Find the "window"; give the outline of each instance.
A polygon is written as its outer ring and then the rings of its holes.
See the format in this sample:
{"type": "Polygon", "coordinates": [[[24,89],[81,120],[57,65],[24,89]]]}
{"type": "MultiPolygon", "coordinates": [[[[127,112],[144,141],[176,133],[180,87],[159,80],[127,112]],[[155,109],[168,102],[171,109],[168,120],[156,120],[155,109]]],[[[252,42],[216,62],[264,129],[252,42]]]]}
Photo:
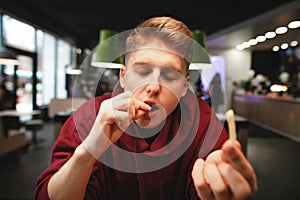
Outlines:
{"type": "MultiPolygon", "coordinates": [[[[34,104],[38,106],[43,106],[49,104],[52,98],[66,98],[68,95],[66,85],[66,67],[76,63],[75,47],[68,42],[63,40],[52,34],[42,30],[37,29],[34,27],[13,18],[7,15],[2,15],[3,25],[3,31],[0,35],[3,39],[3,44],[14,49],[18,52],[26,55],[18,55],[18,59],[22,61],[20,66],[18,66],[19,70],[15,71],[8,66],[1,71],[7,70],[12,73],[11,75],[3,74],[0,76],[10,77],[14,77],[14,73],[16,73],[17,78],[14,84],[16,84],[18,88],[24,88],[24,91],[30,92],[32,88],[36,88],[36,98],[31,97],[25,98],[20,98],[17,106],[21,108],[33,108],[34,104]],[[35,58],[35,52],[37,57],[37,75],[36,73],[37,80],[36,85],[32,85],[33,82],[32,75],[34,69],[33,66],[34,65],[33,58],[35,58]],[[36,102],[31,102],[30,106],[24,103],[31,101],[28,99],[32,99],[36,102]],[[32,64],[27,64],[29,59],[32,64]]],[[[21,89],[17,92],[21,93],[21,89]]]]}
{"type": "Polygon", "coordinates": [[[58,40],[57,47],[57,63],[56,78],[57,82],[56,87],[56,97],[59,98],[65,98],[67,97],[66,78],[66,70],[67,66],[71,64],[71,60],[72,56],[71,55],[72,49],[71,45],[62,40],[58,40]]]}
{"type": "Polygon", "coordinates": [[[27,51],[34,52],[35,50],[35,28],[29,25],[19,21],[7,15],[3,15],[3,41],[5,45],[10,46],[21,49],[27,51]]]}
{"type": "Polygon", "coordinates": [[[42,31],[38,30],[37,33],[37,43],[38,49],[37,47],[38,53],[38,68],[37,73],[38,71],[39,76],[36,77],[42,81],[37,81],[41,84],[37,87],[39,88],[38,93],[41,97],[37,99],[37,104],[38,106],[45,105],[49,104],[51,99],[55,97],[55,68],[56,64],[55,59],[55,54],[56,48],[55,41],[55,37],[42,31]]]}

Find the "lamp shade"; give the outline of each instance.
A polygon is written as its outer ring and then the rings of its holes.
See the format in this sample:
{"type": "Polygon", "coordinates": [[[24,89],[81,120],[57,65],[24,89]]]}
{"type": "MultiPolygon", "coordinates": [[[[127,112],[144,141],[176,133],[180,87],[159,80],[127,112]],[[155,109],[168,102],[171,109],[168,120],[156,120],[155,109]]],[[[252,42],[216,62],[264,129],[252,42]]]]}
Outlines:
{"type": "Polygon", "coordinates": [[[0,64],[5,65],[18,65],[19,63],[19,61],[18,61],[15,53],[11,51],[5,50],[1,51],[0,52],[0,64]]]}
{"type": "Polygon", "coordinates": [[[193,57],[189,68],[191,70],[198,70],[210,68],[212,67],[209,55],[207,49],[205,45],[206,35],[203,31],[197,29],[197,30],[192,31],[193,38],[195,42],[194,47],[193,57]]]}
{"type": "Polygon", "coordinates": [[[100,30],[99,38],[99,43],[95,49],[95,50],[92,55],[92,61],[91,65],[96,67],[109,68],[120,68],[120,67],[123,63],[123,58],[120,54],[120,45],[115,31],[110,30],[106,29],[101,29],[103,30],[100,30]]]}

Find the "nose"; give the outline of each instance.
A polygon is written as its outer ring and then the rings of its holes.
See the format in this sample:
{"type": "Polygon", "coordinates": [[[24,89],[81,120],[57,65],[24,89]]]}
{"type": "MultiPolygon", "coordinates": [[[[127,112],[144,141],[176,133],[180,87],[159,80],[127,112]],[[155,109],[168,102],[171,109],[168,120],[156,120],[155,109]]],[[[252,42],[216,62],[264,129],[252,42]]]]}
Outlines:
{"type": "Polygon", "coordinates": [[[158,94],[159,91],[161,86],[160,85],[159,81],[160,77],[160,72],[155,70],[152,75],[151,78],[150,78],[146,88],[146,92],[151,95],[155,95],[158,94]]]}
{"type": "Polygon", "coordinates": [[[160,84],[158,83],[151,82],[153,83],[149,83],[146,88],[147,95],[148,94],[153,95],[157,95],[160,89],[160,84]]]}

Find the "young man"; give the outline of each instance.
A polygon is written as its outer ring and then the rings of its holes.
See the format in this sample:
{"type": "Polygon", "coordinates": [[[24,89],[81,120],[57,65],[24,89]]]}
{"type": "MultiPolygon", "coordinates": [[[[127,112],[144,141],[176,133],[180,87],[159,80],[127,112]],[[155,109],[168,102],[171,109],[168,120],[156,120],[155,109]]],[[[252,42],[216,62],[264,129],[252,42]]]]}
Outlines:
{"type": "Polygon", "coordinates": [[[191,32],[185,24],[170,17],[153,17],[140,24],[126,39],[126,46],[125,65],[120,70],[120,82],[112,95],[107,95],[91,99],[78,109],[65,123],[53,148],[51,165],[38,177],[34,199],[176,199],[248,199],[257,189],[256,176],[250,164],[242,153],[238,142],[234,143],[227,141],[228,137],[226,132],[222,125],[210,108],[204,101],[194,95],[189,86],[188,68],[192,57],[193,46],[191,32]]]}

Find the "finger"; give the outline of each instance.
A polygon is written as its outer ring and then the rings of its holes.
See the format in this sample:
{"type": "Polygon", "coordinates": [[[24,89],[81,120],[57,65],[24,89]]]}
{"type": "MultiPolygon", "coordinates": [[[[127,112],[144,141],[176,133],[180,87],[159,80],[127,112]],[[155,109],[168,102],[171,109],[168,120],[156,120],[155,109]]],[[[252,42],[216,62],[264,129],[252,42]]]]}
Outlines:
{"type": "Polygon", "coordinates": [[[131,101],[132,107],[133,105],[134,111],[132,108],[132,113],[130,113],[130,117],[131,116],[133,120],[135,120],[139,118],[147,113],[151,110],[151,106],[133,97],[132,97],[131,101]]]}
{"type": "Polygon", "coordinates": [[[131,120],[134,120],[136,112],[136,111],[138,108],[138,107],[137,103],[136,103],[134,98],[130,98],[128,103],[128,107],[127,109],[129,116],[131,120]]]}
{"type": "Polygon", "coordinates": [[[131,103],[133,107],[134,105],[134,107],[136,111],[139,110],[145,111],[147,112],[151,110],[151,106],[145,103],[144,102],[137,99],[133,97],[131,97],[130,105],[131,103]]]}
{"type": "Polygon", "coordinates": [[[128,113],[123,111],[114,111],[116,112],[112,115],[101,115],[104,117],[99,117],[99,123],[97,123],[99,128],[101,131],[97,131],[97,133],[102,132],[105,134],[108,139],[109,140],[113,143],[117,141],[121,136],[122,134],[128,127],[129,126],[128,113]]]}
{"type": "MultiPolygon", "coordinates": [[[[128,127],[131,122],[139,118],[147,113],[151,108],[149,105],[131,96],[132,97],[121,99],[120,99],[118,104],[117,104],[115,109],[120,111],[126,112],[129,114],[127,115],[121,115],[124,117],[126,116],[127,118],[127,122],[123,124],[127,126],[128,127]]],[[[123,117],[122,121],[125,121],[126,119],[124,118],[123,117]]]]}
{"type": "Polygon", "coordinates": [[[150,111],[151,110],[151,106],[147,104],[142,101],[138,100],[139,106],[140,109],[144,111],[150,111]]]}
{"type": "Polygon", "coordinates": [[[128,111],[129,115],[132,120],[136,120],[137,119],[143,115],[150,111],[151,107],[147,104],[133,97],[131,97],[129,102],[128,111]]]}
{"type": "Polygon", "coordinates": [[[114,110],[119,110],[126,111],[128,108],[130,104],[130,99],[128,98],[122,98],[124,99],[120,99],[112,101],[112,106],[114,110]]]}
{"type": "Polygon", "coordinates": [[[245,156],[242,152],[236,145],[229,141],[226,141],[222,147],[222,159],[225,161],[230,163],[235,169],[241,173],[243,177],[245,177],[251,186],[252,190],[255,191],[257,190],[257,181],[255,173],[253,168],[245,156]]]}
{"type": "Polygon", "coordinates": [[[127,99],[119,98],[119,100],[118,101],[114,99],[106,100],[101,104],[99,112],[97,117],[97,121],[101,123],[103,123],[114,124],[115,122],[116,116],[118,111],[124,112],[125,116],[129,117],[128,116],[127,110],[128,104],[128,97],[127,99]]]}
{"type": "Polygon", "coordinates": [[[131,91],[127,91],[125,92],[120,94],[110,99],[111,104],[114,109],[123,109],[123,110],[127,109],[127,107],[125,108],[126,105],[128,105],[129,100],[132,95],[132,92],[131,91]]]}
{"type": "Polygon", "coordinates": [[[148,111],[138,110],[135,116],[135,119],[133,120],[136,120],[142,117],[143,116],[144,116],[148,113],[150,112],[148,111]]]}
{"type": "Polygon", "coordinates": [[[252,194],[252,190],[249,184],[245,178],[235,169],[229,164],[223,162],[218,165],[218,168],[221,174],[226,181],[229,186],[233,196],[236,198],[234,199],[248,199],[250,198],[252,194]]]}
{"type": "Polygon", "coordinates": [[[223,179],[218,169],[216,164],[212,163],[205,163],[204,168],[204,173],[206,181],[210,183],[210,187],[215,197],[220,200],[225,199],[230,199],[230,191],[227,185],[223,179]]]}
{"type": "Polygon", "coordinates": [[[114,118],[115,116],[115,123],[120,130],[124,131],[128,128],[132,121],[133,120],[130,120],[129,114],[127,112],[121,111],[115,111],[114,118]]]}
{"type": "Polygon", "coordinates": [[[151,106],[150,106],[147,104],[143,102],[141,102],[140,106],[136,113],[135,120],[138,119],[148,113],[149,113],[150,109],[151,111],[151,106]]]}
{"type": "Polygon", "coordinates": [[[114,116],[115,122],[119,122],[119,123],[121,122],[130,121],[129,118],[129,114],[127,112],[121,111],[116,110],[114,113],[114,116]]]}
{"type": "Polygon", "coordinates": [[[206,181],[204,177],[203,167],[204,165],[204,160],[202,159],[197,159],[195,163],[194,164],[192,172],[192,176],[195,188],[198,195],[201,199],[211,199],[212,197],[212,193],[208,183],[206,181]]]}
{"type": "Polygon", "coordinates": [[[222,162],[221,155],[222,154],[221,150],[217,150],[209,154],[207,158],[206,157],[206,162],[217,163],[222,162]]]}

